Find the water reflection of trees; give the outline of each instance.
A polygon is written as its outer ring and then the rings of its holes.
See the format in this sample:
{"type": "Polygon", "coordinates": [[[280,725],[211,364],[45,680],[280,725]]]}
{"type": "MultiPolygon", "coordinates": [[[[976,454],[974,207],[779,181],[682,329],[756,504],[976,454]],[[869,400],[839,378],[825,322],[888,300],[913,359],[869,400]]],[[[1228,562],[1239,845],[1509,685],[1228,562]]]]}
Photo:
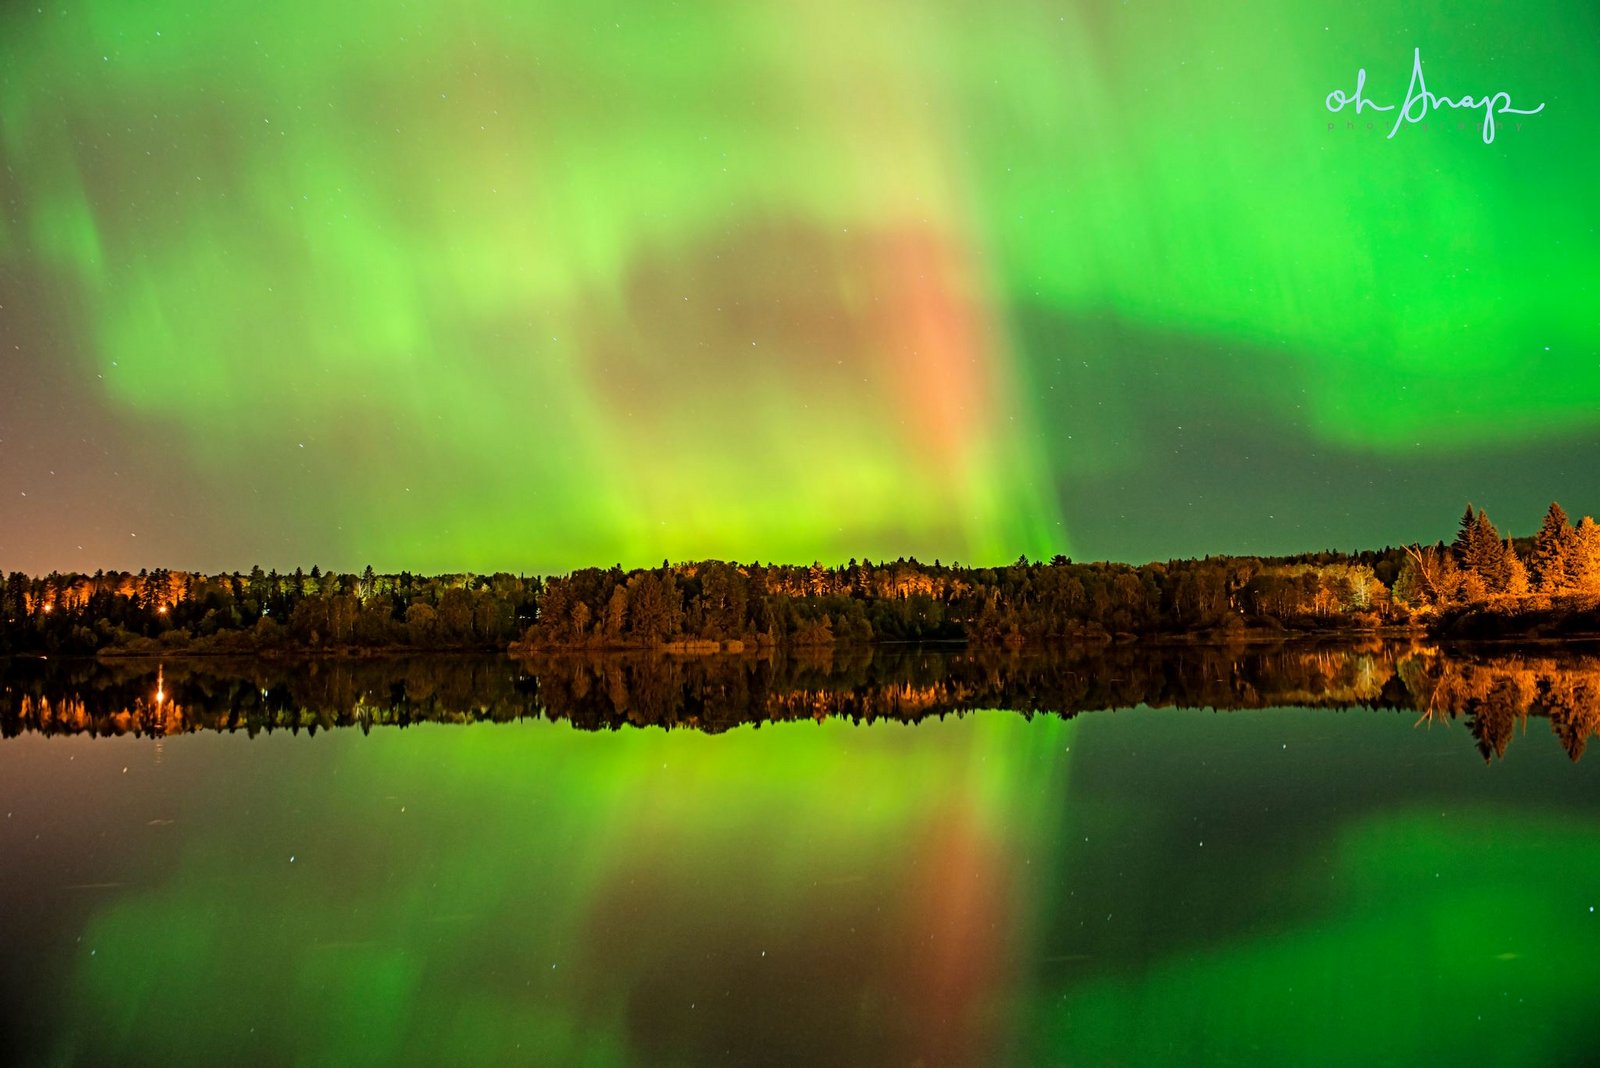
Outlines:
{"type": "Polygon", "coordinates": [[[204,730],[247,732],[547,718],[592,731],[630,726],[686,727],[714,733],[750,723],[829,718],[907,721],[985,708],[1064,715],[1137,705],[1244,709],[1289,706],[1415,710],[1420,722],[1463,720],[1486,760],[1503,755],[1512,737],[1533,718],[1546,718],[1563,748],[1576,760],[1600,726],[1600,655],[1562,651],[1527,653],[1446,652],[1436,647],[1374,641],[1350,645],[1137,646],[1069,647],[1051,652],[931,647],[824,646],[789,655],[682,657],[654,655],[558,656],[522,661],[483,656],[321,661],[299,664],[265,661],[179,661],[165,665],[158,694],[155,666],[147,662],[14,661],[0,669],[0,732],[162,735],[204,730]]]}
{"type": "Polygon", "coordinates": [[[1398,659],[1398,670],[1423,720],[1464,718],[1485,761],[1504,756],[1512,737],[1520,729],[1525,732],[1530,718],[1546,717],[1560,744],[1574,761],[1580,758],[1590,737],[1600,730],[1600,656],[1547,653],[1513,653],[1487,656],[1451,657],[1429,649],[1398,659]]]}

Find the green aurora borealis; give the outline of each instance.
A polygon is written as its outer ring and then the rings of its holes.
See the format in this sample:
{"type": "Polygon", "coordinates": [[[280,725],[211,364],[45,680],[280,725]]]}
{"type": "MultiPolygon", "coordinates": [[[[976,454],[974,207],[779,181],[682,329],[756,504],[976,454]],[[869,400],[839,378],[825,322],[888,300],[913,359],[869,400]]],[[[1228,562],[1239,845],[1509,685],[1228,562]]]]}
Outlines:
{"type": "Polygon", "coordinates": [[[1468,496],[1521,530],[1553,495],[1593,512],[1592,449],[1600,435],[1593,123],[1600,81],[1593,5],[1244,5],[966,4],[371,4],[277,3],[249,14],[197,2],[17,4],[0,15],[0,493],[0,555],[25,567],[310,565],[537,570],[703,556],[799,560],[911,554],[980,563],[1053,552],[1132,559],[1212,551],[1282,551],[1440,536],[1468,496]],[[1365,66],[1370,97],[1402,97],[1414,46],[1440,94],[1507,92],[1545,110],[1483,144],[1469,114],[1424,128],[1349,130],[1321,102],[1365,66]]]}

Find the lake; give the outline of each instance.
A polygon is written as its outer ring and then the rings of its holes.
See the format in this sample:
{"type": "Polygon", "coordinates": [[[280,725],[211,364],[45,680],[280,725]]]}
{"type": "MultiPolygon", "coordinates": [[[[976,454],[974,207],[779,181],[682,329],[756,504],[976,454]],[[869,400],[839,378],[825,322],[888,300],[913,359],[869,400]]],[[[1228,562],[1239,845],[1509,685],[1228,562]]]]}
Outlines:
{"type": "Polygon", "coordinates": [[[1579,649],[1492,650],[1372,641],[1362,644],[1075,648],[1050,653],[917,648],[822,649],[781,657],[450,658],[319,662],[0,661],[0,1058],[36,1064],[1042,1064],[1593,1063],[1600,1036],[1600,755],[1583,756],[1600,723],[1600,653],[1579,649]]]}

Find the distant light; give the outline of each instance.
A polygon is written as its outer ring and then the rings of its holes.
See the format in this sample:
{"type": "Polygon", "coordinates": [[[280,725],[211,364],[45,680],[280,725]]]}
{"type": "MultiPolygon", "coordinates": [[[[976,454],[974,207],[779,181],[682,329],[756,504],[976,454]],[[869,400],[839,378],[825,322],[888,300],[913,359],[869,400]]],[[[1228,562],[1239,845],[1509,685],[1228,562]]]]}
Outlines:
{"type": "Polygon", "coordinates": [[[164,605],[158,608],[158,612],[161,614],[166,614],[168,611],[168,607],[164,605]]]}
{"type": "Polygon", "coordinates": [[[47,604],[43,606],[43,612],[48,614],[53,611],[53,604],[47,604]]]}

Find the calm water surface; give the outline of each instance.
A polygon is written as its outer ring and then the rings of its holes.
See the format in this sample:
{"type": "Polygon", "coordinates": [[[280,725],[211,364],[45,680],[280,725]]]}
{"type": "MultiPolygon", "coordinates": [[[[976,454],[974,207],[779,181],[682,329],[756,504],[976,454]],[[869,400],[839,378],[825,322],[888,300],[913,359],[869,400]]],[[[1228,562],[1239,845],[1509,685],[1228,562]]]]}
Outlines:
{"type": "Polygon", "coordinates": [[[0,1055],[16,1063],[597,1064],[1593,1063],[1600,1053],[1600,757],[1579,758],[1600,719],[1600,659],[1580,654],[1485,654],[1377,645],[1336,649],[1110,651],[1048,658],[909,651],[739,662],[437,660],[344,665],[0,664],[0,1055]]]}

